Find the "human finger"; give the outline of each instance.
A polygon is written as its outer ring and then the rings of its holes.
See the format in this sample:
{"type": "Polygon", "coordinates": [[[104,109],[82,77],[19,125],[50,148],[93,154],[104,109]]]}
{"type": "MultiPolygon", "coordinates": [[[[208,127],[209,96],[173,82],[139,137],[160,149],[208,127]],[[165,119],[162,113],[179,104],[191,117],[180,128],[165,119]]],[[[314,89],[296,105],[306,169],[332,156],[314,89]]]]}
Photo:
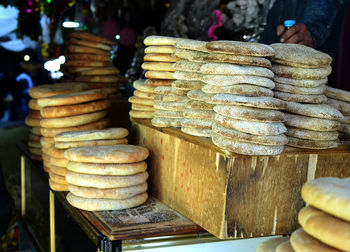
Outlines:
{"type": "Polygon", "coordinates": [[[305,25],[303,27],[303,24],[297,24],[295,25],[290,28],[282,35],[281,39],[280,39],[282,43],[285,42],[291,37],[295,34],[301,31],[305,25]]]}
{"type": "Polygon", "coordinates": [[[286,28],[282,25],[278,25],[276,28],[276,30],[277,36],[281,36],[283,33],[285,29],[286,28]]]}

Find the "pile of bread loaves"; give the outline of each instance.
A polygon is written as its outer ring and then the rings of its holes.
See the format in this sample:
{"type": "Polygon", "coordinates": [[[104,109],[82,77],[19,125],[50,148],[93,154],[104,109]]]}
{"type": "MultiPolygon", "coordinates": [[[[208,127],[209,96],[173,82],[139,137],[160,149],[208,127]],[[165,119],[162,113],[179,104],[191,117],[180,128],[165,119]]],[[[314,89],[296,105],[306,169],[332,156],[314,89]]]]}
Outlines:
{"type": "Polygon", "coordinates": [[[87,83],[91,89],[104,89],[104,91],[110,94],[114,94],[118,93],[120,84],[126,81],[125,77],[121,75],[119,69],[112,66],[111,57],[111,52],[114,42],[104,38],[88,32],[74,31],[68,34],[69,39],[67,46],[67,51],[65,55],[67,59],[62,69],[66,77],[71,81],[82,82],[87,83]]]}
{"type": "Polygon", "coordinates": [[[259,244],[256,252],[322,252],[333,252],[350,251],[350,178],[341,179],[332,177],[324,177],[318,179],[312,180],[306,183],[302,189],[302,198],[309,205],[301,209],[298,216],[298,220],[301,227],[292,233],[290,238],[288,237],[271,239],[259,244]]]}
{"type": "MultiPolygon", "coordinates": [[[[350,102],[350,95],[343,91],[332,96],[334,89],[326,86],[331,69],[330,64],[332,60],[329,55],[305,46],[296,44],[278,44],[267,45],[255,43],[232,41],[220,41],[208,42],[159,36],[149,36],[143,41],[147,46],[144,67],[148,78],[163,78],[171,81],[171,87],[167,85],[158,87],[144,88],[150,80],[139,80],[135,82],[136,94],[141,90],[153,90],[152,95],[142,95],[142,106],[147,106],[150,112],[152,103],[155,111],[135,118],[152,118],[152,124],[157,127],[180,127],[183,132],[197,136],[210,137],[214,143],[225,151],[248,155],[276,155],[281,153],[286,145],[302,148],[320,149],[333,148],[339,146],[338,129],[344,138],[350,131],[348,115],[350,107],[346,102],[350,102]],[[331,99],[327,102],[326,94],[331,99]],[[346,113],[345,118],[341,112],[346,113]]],[[[135,97],[129,101],[134,102],[139,99],[135,97]]]]}

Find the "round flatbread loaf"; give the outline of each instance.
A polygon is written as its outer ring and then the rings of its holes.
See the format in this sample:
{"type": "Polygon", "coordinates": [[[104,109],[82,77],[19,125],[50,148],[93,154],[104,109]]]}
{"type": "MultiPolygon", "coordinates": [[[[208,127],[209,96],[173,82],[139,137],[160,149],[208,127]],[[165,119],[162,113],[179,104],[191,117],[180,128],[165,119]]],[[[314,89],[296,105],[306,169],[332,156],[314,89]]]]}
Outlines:
{"type": "Polygon", "coordinates": [[[212,131],[211,129],[199,128],[193,127],[181,126],[181,131],[187,134],[202,137],[211,137],[212,135],[212,131]]]}
{"type": "Polygon", "coordinates": [[[201,73],[206,74],[213,74],[234,75],[248,75],[259,76],[268,78],[272,78],[274,77],[274,73],[270,70],[268,68],[251,66],[239,65],[232,64],[218,63],[208,63],[201,66],[201,73]]]}
{"type": "Polygon", "coordinates": [[[100,211],[119,210],[123,209],[132,208],[141,205],[146,202],[148,197],[147,193],[142,193],[127,199],[90,199],[77,196],[72,193],[67,193],[67,201],[73,206],[80,209],[88,211],[100,211]]]}
{"type": "Polygon", "coordinates": [[[165,62],[144,62],[141,66],[141,68],[145,70],[158,71],[165,71],[174,72],[175,70],[174,66],[173,68],[173,63],[165,62]]]}
{"type": "Polygon", "coordinates": [[[112,49],[113,48],[109,45],[103,43],[92,41],[78,39],[74,38],[70,38],[68,42],[70,44],[78,45],[83,46],[100,49],[102,50],[111,51],[112,49]]]}
{"type": "Polygon", "coordinates": [[[230,117],[234,119],[244,120],[249,121],[274,122],[282,122],[285,120],[285,116],[283,112],[277,110],[263,109],[242,106],[226,105],[217,105],[214,107],[214,111],[224,116],[230,117]]]}
{"type": "Polygon", "coordinates": [[[177,71],[194,72],[200,72],[200,70],[201,66],[205,63],[196,62],[192,62],[187,60],[181,60],[173,64],[173,68],[177,71]]]}
{"type": "Polygon", "coordinates": [[[146,80],[142,79],[144,80],[136,80],[133,82],[133,86],[135,89],[143,92],[154,93],[155,88],[157,87],[156,85],[152,86],[154,85],[146,85],[146,80]]]}
{"type": "Polygon", "coordinates": [[[199,81],[191,81],[179,80],[175,80],[172,84],[171,86],[175,89],[183,90],[187,91],[194,90],[198,90],[203,88],[205,84],[203,82],[199,81]]]}
{"type": "Polygon", "coordinates": [[[41,142],[28,141],[28,146],[30,147],[37,148],[41,148],[42,147],[40,143],[41,142]]]}
{"type": "Polygon", "coordinates": [[[158,54],[162,53],[167,54],[173,54],[175,49],[175,47],[173,46],[163,45],[159,45],[161,46],[150,46],[146,47],[144,51],[146,55],[147,54],[158,54]]]}
{"type": "Polygon", "coordinates": [[[324,149],[335,148],[339,146],[339,140],[322,140],[324,141],[319,140],[315,140],[301,139],[293,137],[288,136],[288,141],[287,145],[299,148],[314,149],[324,149]]]}
{"type": "Polygon", "coordinates": [[[92,174],[99,175],[122,175],[124,176],[129,175],[133,175],[138,173],[145,172],[147,168],[147,163],[143,161],[133,163],[107,164],[109,163],[104,164],[98,163],[83,163],[70,161],[67,166],[67,169],[76,173],[92,174]]]}
{"type": "Polygon", "coordinates": [[[114,41],[112,41],[108,39],[102,37],[92,33],[83,31],[73,31],[68,34],[68,36],[71,38],[75,38],[79,39],[84,40],[101,43],[104,44],[110,45],[114,45],[114,41]]]}
{"type": "Polygon", "coordinates": [[[294,252],[294,250],[288,238],[288,241],[286,241],[282,243],[277,246],[275,251],[278,252],[294,252]]]}
{"type": "Polygon", "coordinates": [[[217,75],[213,74],[209,75],[206,74],[201,76],[201,81],[202,81],[207,84],[218,86],[224,86],[242,84],[249,84],[264,87],[271,89],[273,89],[275,86],[274,82],[271,79],[263,77],[256,76],[242,75],[217,75]]]}
{"type": "Polygon", "coordinates": [[[335,88],[333,88],[329,86],[326,87],[325,95],[328,97],[338,100],[348,102],[350,102],[350,92],[348,91],[343,90],[335,88]]]}
{"type": "Polygon", "coordinates": [[[211,131],[213,120],[209,119],[201,119],[197,118],[193,119],[184,118],[181,122],[181,126],[183,127],[190,128],[210,129],[211,131]]]}
{"type": "Polygon", "coordinates": [[[66,117],[56,118],[49,118],[40,120],[40,126],[44,128],[61,128],[79,126],[95,122],[103,118],[107,115],[107,111],[99,111],[97,112],[96,112],[85,114],[66,117]]]}
{"type": "Polygon", "coordinates": [[[214,144],[223,149],[227,151],[236,153],[244,155],[277,155],[283,152],[284,147],[283,145],[279,146],[278,145],[274,146],[269,145],[271,146],[241,142],[225,137],[222,136],[213,132],[212,135],[212,140],[214,144]]]}
{"type": "Polygon", "coordinates": [[[157,79],[146,79],[144,83],[145,86],[150,86],[154,87],[163,86],[171,86],[171,85],[173,81],[173,80],[157,79]]]}
{"type": "Polygon", "coordinates": [[[50,168],[49,175],[50,179],[55,182],[58,183],[62,184],[66,184],[66,185],[68,184],[65,178],[65,176],[61,176],[57,174],[55,174],[50,168]]]}
{"type": "Polygon", "coordinates": [[[328,83],[328,78],[326,77],[322,79],[318,79],[314,80],[310,79],[308,80],[302,80],[287,78],[276,75],[273,78],[275,82],[276,82],[287,85],[291,85],[299,87],[309,88],[313,88],[317,87],[321,85],[324,85],[328,83]]]}
{"type": "Polygon", "coordinates": [[[295,231],[291,234],[290,241],[293,248],[296,252],[300,251],[303,252],[316,252],[314,251],[321,252],[340,252],[342,251],[337,249],[329,246],[320,242],[320,241],[307,234],[302,228],[300,228],[295,231]]]}
{"type": "Polygon", "coordinates": [[[45,148],[43,149],[45,154],[49,155],[51,157],[64,159],[65,158],[64,155],[64,150],[59,149],[55,148],[55,146],[54,145],[49,148],[45,148]]]}
{"type": "Polygon", "coordinates": [[[324,177],[313,180],[306,182],[302,188],[302,197],[304,201],[312,206],[317,208],[329,214],[349,222],[350,220],[350,178],[343,178],[343,179],[331,177],[324,177]]]}
{"type": "Polygon", "coordinates": [[[287,105],[285,109],[288,112],[296,114],[308,116],[318,118],[320,118],[332,120],[340,120],[344,117],[343,116],[338,110],[326,104],[303,104],[292,102],[286,102],[287,105]]]}
{"type": "Polygon", "coordinates": [[[202,76],[202,74],[200,73],[194,72],[178,71],[177,71],[173,73],[174,80],[175,79],[179,80],[194,81],[200,81],[202,76]]]}
{"type": "Polygon", "coordinates": [[[125,199],[133,197],[138,194],[146,192],[148,187],[146,182],[143,183],[138,185],[126,187],[118,188],[101,189],[97,188],[89,187],[83,187],[70,184],[68,186],[70,192],[77,196],[85,198],[96,199],[125,199]]]}
{"type": "Polygon", "coordinates": [[[60,133],[64,132],[75,131],[83,130],[102,129],[106,128],[110,125],[110,121],[108,118],[104,118],[104,119],[98,121],[83,125],[79,126],[72,127],[58,128],[40,128],[40,130],[41,134],[45,137],[53,137],[60,133]]]}
{"type": "Polygon", "coordinates": [[[45,107],[40,110],[40,112],[43,118],[55,118],[71,116],[90,113],[99,111],[103,110],[107,110],[110,106],[110,102],[107,100],[98,100],[100,101],[95,101],[82,104],[67,105],[61,106],[45,107]]]}
{"type": "Polygon", "coordinates": [[[252,135],[252,134],[242,132],[242,131],[235,130],[231,128],[225,127],[221,125],[216,122],[214,122],[212,126],[212,131],[222,136],[241,142],[245,142],[261,144],[266,145],[283,145],[287,143],[288,141],[286,136],[282,134],[281,135],[267,136],[252,135]]]}
{"type": "Polygon", "coordinates": [[[74,60],[82,61],[86,61],[84,60],[91,61],[110,61],[111,59],[108,55],[104,55],[90,54],[78,53],[76,53],[71,54],[67,54],[66,57],[70,60],[76,61],[74,60]]]}
{"type": "Polygon", "coordinates": [[[350,223],[340,219],[332,216],[317,209],[309,206],[307,206],[300,210],[298,217],[299,224],[300,224],[306,233],[322,242],[323,243],[338,249],[342,251],[348,251],[350,247],[350,223]]]}
{"type": "Polygon", "coordinates": [[[154,106],[154,99],[150,99],[135,97],[137,96],[131,96],[133,97],[129,97],[128,101],[133,104],[143,105],[150,106],[154,106]]]}
{"type": "Polygon", "coordinates": [[[93,130],[88,130],[71,132],[67,132],[61,133],[55,136],[55,142],[71,142],[80,141],[97,140],[116,139],[120,139],[124,138],[129,135],[128,134],[128,130],[123,128],[109,128],[105,129],[93,130]]]}
{"type": "Polygon", "coordinates": [[[31,118],[33,117],[27,116],[25,119],[25,123],[27,126],[34,127],[40,127],[40,120],[42,119],[31,118]]]}
{"type": "Polygon", "coordinates": [[[176,48],[173,54],[175,56],[179,58],[180,59],[182,59],[193,62],[205,63],[206,61],[206,56],[209,54],[206,52],[196,51],[187,49],[177,48],[176,48]]]}
{"type": "Polygon", "coordinates": [[[298,115],[287,113],[285,113],[286,119],[283,123],[287,126],[304,129],[318,131],[335,131],[339,129],[340,125],[339,121],[325,119],[315,118],[306,116],[298,115]]]}
{"type": "Polygon", "coordinates": [[[274,54],[274,50],[271,46],[259,43],[246,42],[236,41],[230,41],[220,40],[222,41],[218,41],[208,42],[206,45],[207,48],[212,51],[225,53],[237,55],[258,56],[264,57],[273,56],[274,54]]]}
{"type": "Polygon", "coordinates": [[[150,119],[154,117],[154,112],[152,111],[144,111],[134,110],[130,110],[129,113],[130,118],[138,118],[142,119],[140,118],[150,119]]]}
{"type": "Polygon", "coordinates": [[[284,43],[276,43],[269,45],[275,50],[275,55],[270,59],[274,62],[284,65],[297,67],[308,68],[320,68],[325,67],[331,64],[332,58],[327,54],[316,50],[310,47],[298,44],[284,43]]]}
{"type": "Polygon", "coordinates": [[[226,127],[227,127],[246,133],[263,136],[279,135],[285,133],[287,130],[283,123],[279,122],[261,122],[255,121],[257,122],[250,121],[238,120],[218,114],[216,114],[215,117],[215,121],[220,124],[226,127]]]}
{"type": "Polygon", "coordinates": [[[36,142],[40,142],[40,139],[41,137],[37,135],[30,133],[29,133],[28,137],[29,141],[36,142]]]}
{"type": "Polygon", "coordinates": [[[324,85],[320,85],[316,87],[310,88],[301,87],[290,85],[283,84],[275,82],[275,90],[287,93],[298,94],[309,94],[313,95],[318,94],[323,94],[326,88],[326,86],[324,85]]]}
{"type": "Polygon", "coordinates": [[[291,127],[287,127],[287,131],[285,134],[288,136],[301,139],[312,140],[326,141],[329,140],[337,140],[339,135],[337,131],[318,131],[303,129],[291,127]]]}
{"type": "Polygon", "coordinates": [[[148,70],[145,74],[145,77],[151,79],[171,79],[171,80],[175,79],[174,76],[174,72],[166,71],[153,71],[148,70]]]}
{"type": "Polygon", "coordinates": [[[184,111],[185,109],[186,102],[161,102],[157,101],[156,103],[155,101],[154,108],[157,110],[161,110],[178,111],[184,111]]]}
{"type": "Polygon", "coordinates": [[[309,103],[318,104],[327,102],[327,97],[324,95],[323,94],[319,95],[296,94],[274,91],[274,96],[279,99],[286,101],[304,103],[309,103]]]}
{"type": "Polygon", "coordinates": [[[288,240],[288,238],[286,237],[280,237],[276,238],[273,238],[265,241],[259,244],[256,250],[256,252],[275,252],[277,246],[284,242],[288,240]]]}
{"type": "Polygon", "coordinates": [[[57,166],[53,165],[50,162],[48,167],[51,169],[49,170],[53,172],[52,173],[65,177],[65,176],[67,172],[67,168],[57,166]]]}
{"type": "Polygon", "coordinates": [[[179,38],[171,37],[167,36],[152,35],[147,37],[143,41],[146,46],[157,45],[175,45],[177,41],[181,40],[183,39],[179,38]]]}
{"type": "Polygon", "coordinates": [[[42,85],[34,87],[29,90],[29,94],[31,97],[36,99],[41,98],[58,95],[82,91],[84,90],[88,90],[89,88],[86,84],[82,83],[72,82],[64,82],[66,83],[48,84],[42,85]]]}
{"type": "Polygon", "coordinates": [[[116,176],[104,175],[96,175],[76,173],[69,170],[66,175],[66,179],[68,183],[79,186],[87,187],[102,188],[100,189],[107,188],[114,188],[125,187],[142,184],[147,180],[148,176],[147,172],[138,173],[133,175],[125,175],[127,176],[121,175],[116,176]]]}
{"type": "Polygon", "coordinates": [[[175,95],[176,94],[160,95],[156,94],[154,99],[155,101],[155,103],[160,102],[186,102],[190,100],[187,96],[175,95]]]}
{"type": "Polygon", "coordinates": [[[215,94],[211,99],[211,103],[217,104],[228,105],[237,105],[251,107],[269,109],[273,109],[278,110],[283,109],[286,107],[286,103],[282,100],[271,97],[248,97],[236,95],[226,94],[215,94]]]}
{"type": "Polygon", "coordinates": [[[205,54],[203,58],[205,62],[222,63],[226,63],[244,65],[254,66],[265,67],[271,69],[272,66],[270,61],[267,59],[262,57],[246,56],[229,54],[217,53],[211,53],[213,52],[205,54]]]}
{"type": "Polygon", "coordinates": [[[205,93],[201,90],[192,90],[187,93],[188,98],[192,99],[193,100],[204,101],[202,102],[212,103],[212,96],[213,98],[214,94],[209,94],[205,93]]]}
{"type": "Polygon", "coordinates": [[[49,179],[49,185],[52,190],[57,191],[69,191],[68,189],[68,185],[66,184],[61,184],[56,182],[51,179],[49,179]]]}
{"type": "Polygon", "coordinates": [[[38,127],[31,127],[29,128],[30,132],[31,133],[38,136],[41,136],[41,132],[40,129],[42,128],[38,127]]]}
{"type": "Polygon", "coordinates": [[[331,66],[326,66],[328,67],[314,69],[310,68],[302,68],[287,66],[277,64],[273,64],[272,69],[272,70],[277,76],[288,78],[300,80],[309,79],[315,80],[316,79],[321,79],[325,78],[330,74],[332,70],[331,66]]]}
{"type": "Polygon", "coordinates": [[[69,54],[79,53],[86,54],[101,55],[109,57],[111,56],[111,53],[107,51],[99,49],[89,47],[74,45],[68,45],[67,49],[69,54]]]}
{"type": "Polygon", "coordinates": [[[175,62],[180,60],[180,59],[172,54],[146,54],[144,57],[144,61],[147,62],[147,61],[160,62],[175,62]]]}
{"type": "Polygon", "coordinates": [[[150,111],[154,112],[154,110],[155,110],[153,106],[140,105],[136,104],[132,104],[131,106],[132,110],[145,111],[150,111]]]}
{"type": "MultiPolygon", "coordinates": [[[[154,117],[151,121],[152,125],[156,127],[181,127],[181,124],[182,118],[174,118],[158,117],[154,117]]],[[[155,113],[156,114],[157,110],[155,113]]]]}
{"type": "Polygon", "coordinates": [[[103,93],[98,90],[90,90],[88,91],[78,92],[54,96],[43,98],[38,99],[38,103],[40,107],[57,106],[70,105],[83,103],[98,100],[107,98],[107,95],[103,93]]]}
{"type": "Polygon", "coordinates": [[[328,98],[326,103],[334,107],[340,111],[341,113],[346,114],[350,114],[350,102],[347,102],[334,99],[328,98]]]}
{"type": "Polygon", "coordinates": [[[37,100],[38,99],[31,99],[28,104],[29,109],[35,110],[39,110],[42,108],[38,105],[37,100]]]}
{"type": "Polygon", "coordinates": [[[218,93],[225,94],[229,94],[246,96],[250,96],[254,97],[259,96],[264,96],[273,97],[274,95],[273,91],[267,88],[257,86],[253,85],[242,84],[238,84],[236,85],[223,86],[209,85],[205,85],[202,89],[203,92],[211,94],[220,94],[218,93]]]}
{"type": "Polygon", "coordinates": [[[186,108],[184,112],[183,113],[183,117],[185,118],[196,119],[194,118],[201,119],[210,119],[210,120],[214,119],[215,113],[213,110],[206,110],[196,109],[186,108]]]}
{"type": "Polygon", "coordinates": [[[29,109],[28,116],[29,117],[35,119],[41,119],[40,110],[33,110],[29,109]]]}
{"type": "Polygon", "coordinates": [[[181,119],[183,118],[183,111],[172,111],[156,109],[154,113],[154,117],[166,118],[181,119]]]}
{"type": "Polygon", "coordinates": [[[180,48],[184,49],[197,51],[208,52],[208,48],[207,50],[206,45],[207,42],[203,41],[188,39],[183,39],[176,42],[175,45],[176,48],[180,48]]]}
{"type": "Polygon", "coordinates": [[[122,139],[118,139],[98,140],[90,140],[84,141],[64,142],[55,142],[55,148],[60,149],[66,149],[79,147],[88,146],[104,146],[120,144],[128,144],[128,140],[124,138],[120,138],[122,139]]]}
{"type": "Polygon", "coordinates": [[[154,93],[144,92],[137,90],[134,91],[134,96],[141,98],[152,99],[154,99],[154,93]]]}
{"type": "Polygon", "coordinates": [[[205,110],[209,110],[209,111],[213,110],[213,109],[215,105],[211,104],[209,104],[203,101],[193,100],[189,100],[186,104],[186,109],[194,109],[205,110]]]}
{"type": "Polygon", "coordinates": [[[120,70],[114,67],[97,67],[99,68],[94,67],[94,68],[84,71],[79,72],[79,75],[84,76],[104,75],[116,75],[120,74],[120,70]]]}
{"type": "Polygon", "coordinates": [[[71,161],[94,163],[132,163],[142,161],[146,159],[149,155],[149,150],[141,146],[131,145],[115,145],[113,146],[94,146],[82,147],[70,149],[65,151],[65,158],[71,161]]]}

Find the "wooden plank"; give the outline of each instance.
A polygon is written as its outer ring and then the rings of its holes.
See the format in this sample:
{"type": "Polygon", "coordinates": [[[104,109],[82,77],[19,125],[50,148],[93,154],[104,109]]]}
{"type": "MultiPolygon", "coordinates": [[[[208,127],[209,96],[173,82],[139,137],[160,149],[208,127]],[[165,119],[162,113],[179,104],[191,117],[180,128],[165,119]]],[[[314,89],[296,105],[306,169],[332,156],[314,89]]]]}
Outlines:
{"type": "Polygon", "coordinates": [[[93,212],[80,210],[85,217],[104,235],[111,240],[142,239],[140,238],[160,236],[184,234],[198,232],[203,232],[203,229],[169,207],[163,204],[151,195],[146,203],[136,208],[114,211],[99,211],[93,212]]]}
{"type": "Polygon", "coordinates": [[[297,228],[297,214],[304,204],[300,195],[301,187],[307,180],[323,176],[336,176],[341,177],[350,176],[350,143],[344,144],[335,149],[321,150],[310,150],[287,147],[281,155],[270,157],[255,157],[235,154],[229,155],[211,143],[210,139],[191,136],[173,128],[157,128],[152,126],[149,120],[135,120],[133,124],[133,142],[145,146],[150,150],[151,154],[148,160],[150,177],[149,181],[151,193],[161,201],[178,211],[211,233],[220,238],[254,237],[279,234],[287,234],[297,228]]]}

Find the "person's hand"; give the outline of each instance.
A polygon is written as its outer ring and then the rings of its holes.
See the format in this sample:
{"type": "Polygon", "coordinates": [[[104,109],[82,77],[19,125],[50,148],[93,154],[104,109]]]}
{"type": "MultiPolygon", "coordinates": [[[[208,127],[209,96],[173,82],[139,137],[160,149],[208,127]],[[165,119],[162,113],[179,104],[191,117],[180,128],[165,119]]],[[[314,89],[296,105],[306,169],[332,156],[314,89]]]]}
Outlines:
{"type": "Polygon", "coordinates": [[[306,25],[301,23],[297,24],[296,24],[287,30],[285,32],[285,27],[282,25],[278,25],[276,29],[278,34],[276,35],[281,36],[280,41],[283,43],[295,43],[305,45],[311,47],[313,47],[313,40],[310,33],[307,29],[306,25]]]}

